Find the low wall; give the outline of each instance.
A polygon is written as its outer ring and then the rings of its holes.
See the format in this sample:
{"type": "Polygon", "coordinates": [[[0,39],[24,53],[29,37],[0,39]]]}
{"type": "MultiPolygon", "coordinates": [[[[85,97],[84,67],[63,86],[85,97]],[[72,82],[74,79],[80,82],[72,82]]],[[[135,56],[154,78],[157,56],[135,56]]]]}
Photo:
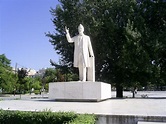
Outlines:
{"type": "Polygon", "coordinates": [[[98,119],[96,124],[138,124],[138,122],[143,122],[141,121],[148,122],[165,122],[165,123],[162,124],[165,124],[166,123],[166,121],[166,116],[143,116],[127,115],[97,115],[98,119]]]}

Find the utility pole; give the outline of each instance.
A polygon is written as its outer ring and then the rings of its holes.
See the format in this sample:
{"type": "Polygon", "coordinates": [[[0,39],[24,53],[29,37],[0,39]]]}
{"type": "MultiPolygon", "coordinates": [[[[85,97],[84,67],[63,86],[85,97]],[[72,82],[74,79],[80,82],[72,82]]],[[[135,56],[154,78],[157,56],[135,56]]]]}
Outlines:
{"type": "Polygon", "coordinates": [[[17,68],[17,62],[15,65],[15,74],[16,76],[17,68]]]}

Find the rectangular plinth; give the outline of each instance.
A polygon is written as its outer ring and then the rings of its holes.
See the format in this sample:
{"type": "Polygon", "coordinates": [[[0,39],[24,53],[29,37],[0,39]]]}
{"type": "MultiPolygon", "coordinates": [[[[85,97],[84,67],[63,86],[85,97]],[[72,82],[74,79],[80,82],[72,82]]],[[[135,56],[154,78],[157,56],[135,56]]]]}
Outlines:
{"type": "Polygon", "coordinates": [[[111,85],[106,83],[100,82],[89,82],[91,81],[83,82],[76,82],[72,81],[74,82],[59,82],[49,83],[49,99],[52,99],[64,101],[100,101],[111,98],[111,85]]]}

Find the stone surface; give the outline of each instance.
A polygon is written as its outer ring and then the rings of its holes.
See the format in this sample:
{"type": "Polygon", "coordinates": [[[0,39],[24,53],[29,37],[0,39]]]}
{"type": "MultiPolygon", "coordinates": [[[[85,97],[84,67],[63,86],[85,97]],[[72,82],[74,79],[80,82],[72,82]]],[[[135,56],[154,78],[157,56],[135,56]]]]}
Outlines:
{"type": "Polygon", "coordinates": [[[166,124],[166,122],[139,122],[138,120],[138,124],[166,124]]]}
{"type": "MultiPolygon", "coordinates": [[[[112,92],[112,98],[114,99],[105,100],[107,101],[97,102],[56,102],[55,100],[45,99],[32,99],[30,98],[34,96],[37,97],[42,96],[40,97],[45,97],[49,94],[37,95],[23,95],[21,96],[21,100],[19,100],[20,96],[21,95],[12,96],[14,95],[8,95],[1,97],[1,94],[0,97],[0,109],[7,110],[31,111],[38,111],[49,110],[55,112],[61,111],[65,111],[66,112],[71,111],[79,113],[85,113],[98,115],[99,121],[95,124],[111,124],[109,123],[116,124],[139,124],[136,122],[143,122],[149,124],[150,122],[153,124],[153,122],[164,124],[166,123],[166,91],[138,91],[136,95],[138,97],[134,99],[129,98],[119,99],[117,99],[113,98],[115,96],[115,92],[112,92]],[[149,98],[142,98],[141,95],[143,94],[147,94],[149,98]]],[[[132,97],[132,93],[130,92],[124,92],[124,95],[127,96],[132,97]]]]}
{"type": "Polygon", "coordinates": [[[59,82],[49,83],[49,99],[52,99],[66,101],[99,101],[111,98],[111,85],[106,83],[100,82],[93,82],[87,81],[89,82],[59,82]]]}
{"type": "MultiPolygon", "coordinates": [[[[141,116],[165,116],[166,118],[166,98],[139,98],[133,99],[129,98],[125,99],[115,99],[115,98],[100,102],[56,102],[55,100],[45,99],[32,99],[30,98],[34,95],[22,95],[21,100],[17,100],[20,98],[20,95],[12,96],[11,96],[7,98],[1,97],[0,98],[0,109],[4,109],[26,111],[41,111],[46,109],[50,109],[52,111],[57,111],[55,112],[62,111],[73,111],[79,113],[86,113],[91,114],[96,113],[94,114],[109,115],[131,115],[136,116],[134,115],[141,116]]],[[[163,92],[163,94],[166,94],[166,92],[163,92]]]]}

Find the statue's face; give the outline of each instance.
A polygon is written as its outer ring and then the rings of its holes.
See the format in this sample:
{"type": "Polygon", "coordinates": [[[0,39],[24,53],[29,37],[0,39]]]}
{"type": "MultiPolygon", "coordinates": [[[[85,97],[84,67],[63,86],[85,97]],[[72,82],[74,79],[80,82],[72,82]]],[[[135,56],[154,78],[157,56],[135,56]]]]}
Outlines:
{"type": "Polygon", "coordinates": [[[81,25],[79,25],[78,30],[79,34],[82,34],[84,31],[84,27],[81,25]]]}

